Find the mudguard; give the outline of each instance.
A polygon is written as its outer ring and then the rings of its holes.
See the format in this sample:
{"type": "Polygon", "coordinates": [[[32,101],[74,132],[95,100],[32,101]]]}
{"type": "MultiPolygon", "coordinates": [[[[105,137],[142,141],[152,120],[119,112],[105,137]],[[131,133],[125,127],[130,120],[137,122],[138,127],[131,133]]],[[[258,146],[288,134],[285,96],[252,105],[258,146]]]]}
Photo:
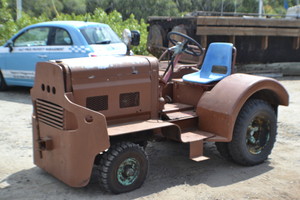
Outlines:
{"type": "Polygon", "coordinates": [[[203,131],[212,133],[218,135],[208,141],[227,142],[231,141],[234,127],[239,112],[244,104],[248,99],[253,97],[262,99],[270,103],[277,112],[278,105],[283,105],[288,106],[289,102],[289,95],[285,89],[277,80],[270,78],[244,74],[233,74],[223,79],[210,91],[204,93],[198,103],[196,112],[199,117],[199,129],[203,131]]]}

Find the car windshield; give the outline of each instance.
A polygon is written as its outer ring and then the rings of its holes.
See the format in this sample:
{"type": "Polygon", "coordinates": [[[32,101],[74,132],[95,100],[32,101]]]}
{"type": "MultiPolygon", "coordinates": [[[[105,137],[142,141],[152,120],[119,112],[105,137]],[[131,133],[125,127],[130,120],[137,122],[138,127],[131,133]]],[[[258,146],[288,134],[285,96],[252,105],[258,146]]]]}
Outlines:
{"type": "Polygon", "coordinates": [[[121,41],[117,35],[110,27],[102,26],[94,26],[90,27],[87,27],[80,29],[81,32],[84,36],[88,43],[89,44],[107,44],[116,43],[120,43],[121,41]]]}

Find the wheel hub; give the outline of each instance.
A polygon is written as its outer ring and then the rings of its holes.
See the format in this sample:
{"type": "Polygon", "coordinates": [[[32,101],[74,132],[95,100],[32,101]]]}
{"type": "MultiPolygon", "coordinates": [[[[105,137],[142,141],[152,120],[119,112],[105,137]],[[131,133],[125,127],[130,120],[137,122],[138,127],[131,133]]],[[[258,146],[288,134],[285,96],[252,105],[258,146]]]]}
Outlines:
{"type": "Polygon", "coordinates": [[[270,134],[270,121],[267,120],[261,117],[256,117],[249,125],[247,131],[247,135],[246,142],[248,149],[251,154],[259,154],[267,144],[269,140],[270,134]]]}
{"type": "Polygon", "coordinates": [[[137,159],[133,158],[128,158],[122,162],[119,167],[117,171],[117,178],[119,183],[125,186],[131,185],[138,177],[140,172],[140,165],[137,159]]]}

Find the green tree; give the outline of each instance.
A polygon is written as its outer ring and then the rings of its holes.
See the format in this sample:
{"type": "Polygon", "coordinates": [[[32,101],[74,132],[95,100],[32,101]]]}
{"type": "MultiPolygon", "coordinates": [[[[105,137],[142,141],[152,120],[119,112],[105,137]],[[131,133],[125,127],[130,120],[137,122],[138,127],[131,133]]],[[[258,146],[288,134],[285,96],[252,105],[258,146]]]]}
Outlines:
{"type": "Polygon", "coordinates": [[[11,10],[9,8],[9,4],[8,6],[7,0],[0,0],[0,24],[5,23],[9,21],[13,20],[13,18],[11,14],[11,10]]]}
{"type": "Polygon", "coordinates": [[[175,1],[177,7],[180,12],[188,12],[193,10],[193,2],[190,0],[174,0],[174,3],[175,1]]]}
{"type": "Polygon", "coordinates": [[[78,14],[82,14],[86,13],[86,0],[62,0],[63,5],[63,9],[62,12],[65,13],[71,14],[72,13],[78,14]]]}
{"type": "MultiPolygon", "coordinates": [[[[143,19],[147,19],[148,16],[158,15],[159,16],[179,16],[180,12],[177,7],[176,3],[172,0],[125,0],[127,1],[121,0],[104,0],[100,1],[92,0],[92,1],[97,3],[97,5],[108,12],[110,12],[114,10],[116,10],[121,13],[124,19],[125,19],[129,18],[131,14],[134,14],[135,18],[139,20],[143,18],[143,19]]],[[[88,6],[88,10],[91,10],[90,6],[88,6]]]]}
{"type": "Polygon", "coordinates": [[[240,3],[242,4],[238,7],[238,12],[247,13],[257,13],[258,11],[258,1],[256,0],[244,0],[240,3]]]}
{"type": "MultiPolygon", "coordinates": [[[[94,11],[98,8],[105,8],[101,6],[103,6],[103,0],[87,0],[86,3],[86,11],[89,13],[94,13],[94,11]]],[[[107,6],[106,4],[105,6],[107,6]]]]}
{"type": "MultiPolygon", "coordinates": [[[[59,12],[61,12],[64,6],[60,0],[34,0],[36,1],[28,0],[22,0],[22,8],[23,12],[33,17],[37,17],[41,15],[46,15],[47,17],[52,18],[56,16],[56,10],[59,12]]],[[[16,0],[8,0],[9,4],[9,8],[13,11],[13,17],[16,18],[16,0]]]]}

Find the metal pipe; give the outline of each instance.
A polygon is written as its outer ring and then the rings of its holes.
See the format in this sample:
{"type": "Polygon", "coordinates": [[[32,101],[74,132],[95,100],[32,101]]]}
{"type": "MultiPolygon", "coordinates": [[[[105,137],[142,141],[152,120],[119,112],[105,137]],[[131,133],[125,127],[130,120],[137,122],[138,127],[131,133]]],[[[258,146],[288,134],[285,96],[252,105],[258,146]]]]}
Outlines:
{"type": "Polygon", "coordinates": [[[261,18],[262,17],[263,9],[263,0],[259,0],[259,17],[261,18]]]}
{"type": "Polygon", "coordinates": [[[16,4],[17,10],[16,8],[17,12],[17,20],[19,20],[22,16],[22,0],[16,0],[16,4]]]}

